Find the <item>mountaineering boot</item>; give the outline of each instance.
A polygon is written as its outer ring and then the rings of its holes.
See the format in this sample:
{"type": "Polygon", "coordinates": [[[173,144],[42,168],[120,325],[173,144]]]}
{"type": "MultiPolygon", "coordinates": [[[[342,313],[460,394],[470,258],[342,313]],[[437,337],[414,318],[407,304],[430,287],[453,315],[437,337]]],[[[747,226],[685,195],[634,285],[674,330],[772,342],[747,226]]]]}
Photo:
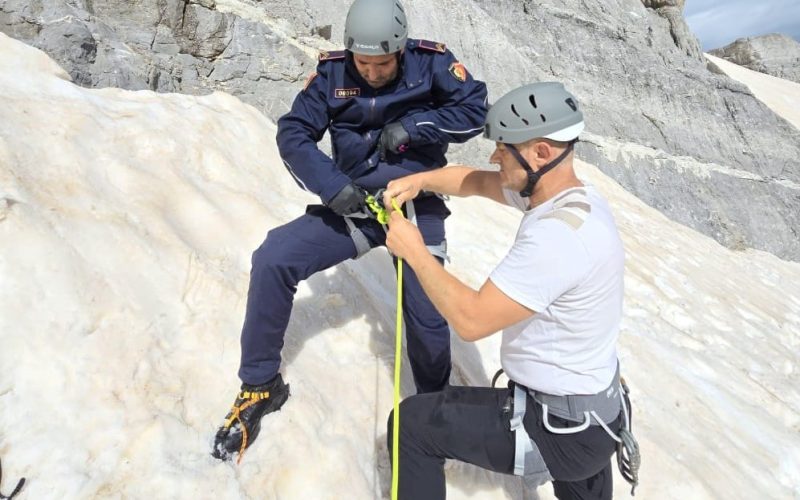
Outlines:
{"type": "MultiPolygon", "coordinates": [[[[22,489],[26,482],[26,478],[21,478],[18,482],[16,486],[10,495],[6,496],[0,493],[0,500],[12,500],[22,489]]],[[[0,484],[2,484],[2,466],[0,463],[0,484]]]]}
{"type": "Polygon", "coordinates": [[[236,398],[232,408],[225,418],[225,421],[216,433],[212,456],[221,460],[229,460],[235,452],[239,453],[238,461],[240,461],[245,449],[256,439],[260,430],[260,421],[264,415],[279,410],[289,397],[289,385],[284,384],[280,373],[270,381],[264,384],[256,386],[242,384],[241,390],[236,398]]]}

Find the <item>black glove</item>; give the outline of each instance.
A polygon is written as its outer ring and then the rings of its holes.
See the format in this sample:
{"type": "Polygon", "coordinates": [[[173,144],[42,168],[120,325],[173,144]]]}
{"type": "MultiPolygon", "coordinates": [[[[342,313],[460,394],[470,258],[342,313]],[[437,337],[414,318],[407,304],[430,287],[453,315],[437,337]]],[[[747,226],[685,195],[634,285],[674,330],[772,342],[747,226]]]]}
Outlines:
{"type": "Polygon", "coordinates": [[[367,194],[362,188],[352,183],[347,185],[328,202],[327,206],[338,215],[344,216],[363,211],[366,206],[365,201],[367,194]]]}
{"type": "Polygon", "coordinates": [[[411,139],[408,133],[400,122],[393,122],[386,125],[382,131],[378,141],[378,146],[381,160],[385,160],[387,151],[395,154],[402,153],[411,139]]]}

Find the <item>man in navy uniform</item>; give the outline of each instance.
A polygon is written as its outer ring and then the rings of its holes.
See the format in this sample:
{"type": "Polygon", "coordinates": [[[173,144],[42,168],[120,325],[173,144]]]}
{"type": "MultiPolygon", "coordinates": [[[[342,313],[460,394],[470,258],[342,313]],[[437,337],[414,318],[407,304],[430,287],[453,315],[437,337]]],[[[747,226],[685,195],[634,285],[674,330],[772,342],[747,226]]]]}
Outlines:
{"type": "MultiPolygon", "coordinates": [[[[365,206],[366,197],[379,191],[396,178],[445,166],[449,142],[464,142],[480,133],[486,116],[486,84],[475,79],[442,43],[409,39],[406,16],[397,0],[355,0],[348,13],[344,34],[346,51],[322,52],[316,72],[311,74],[288,113],[278,120],[277,143],[285,165],[300,187],[319,196],[323,204],[309,206],[305,214],[285,225],[271,230],[262,245],[253,253],[250,285],[241,342],[242,353],[239,376],[243,383],[232,409],[216,434],[213,456],[228,460],[234,452],[241,455],[259,434],[261,417],[280,408],[290,393],[280,374],[280,354],[297,284],[311,275],[385,244],[385,231],[365,206]],[[331,137],[332,159],[316,147],[327,129],[331,137]]],[[[404,310],[408,355],[418,393],[439,391],[448,383],[451,368],[449,326],[428,299],[410,267],[404,270],[404,310]]],[[[442,264],[445,254],[445,218],[450,214],[441,197],[431,195],[417,198],[412,206],[416,222],[427,246],[442,264]]]]}

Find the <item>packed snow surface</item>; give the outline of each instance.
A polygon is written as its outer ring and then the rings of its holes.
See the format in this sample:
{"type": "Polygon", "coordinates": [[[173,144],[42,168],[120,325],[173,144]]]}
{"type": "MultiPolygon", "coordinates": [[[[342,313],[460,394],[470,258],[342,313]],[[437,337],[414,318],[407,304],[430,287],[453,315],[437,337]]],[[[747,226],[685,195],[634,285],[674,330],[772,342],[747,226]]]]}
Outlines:
{"type": "MultiPolygon", "coordinates": [[[[250,255],[269,230],[301,214],[315,198],[299,189],[281,163],[274,140],[275,126],[253,108],[222,92],[203,97],[81,88],[70,83],[67,74],[42,53],[0,34],[0,447],[4,476],[0,491],[7,493],[20,475],[30,480],[20,498],[210,498],[309,499],[374,498],[388,495],[390,483],[385,426],[392,403],[395,277],[385,249],[315,276],[299,287],[284,351],[283,372],[293,394],[281,412],[266,417],[260,436],[239,465],[218,462],[209,455],[211,439],[238,390],[239,335],[247,291],[250,255]]],[[[626,245],[626,299],[620,350],[623,372],[634,394],[634,428],[643,453],[639,498],[791,498],[800,496],[800,265],[755,250],[732,251],[652,210],[591,165],[579,163],[580,175],[609,198],[626,245]]],[[[485,200],[461,199],[450,202],[453,215],[448,221],[452,273],[477,288],[511,245],[521,215],[485,200]]],[[[447,464],[448,498],[532,498],[538,493],[521,491],[520,481],[456,463],[447,464]]],[[[469,345],[453,337],[454,383],[486,385],[499,364],[499,335],[469,345]]],[[[404,362],[402,393],[414,393],[409,366],[404,362]]],[[[617,477],[615,497],[628,498],[628,487],[617,477]]],[[[775,91],[798,92],[790,83],[773,82],[775,91]]],[[[537,496],[552,499],[551,486],[543,486],[537,496]]]]}

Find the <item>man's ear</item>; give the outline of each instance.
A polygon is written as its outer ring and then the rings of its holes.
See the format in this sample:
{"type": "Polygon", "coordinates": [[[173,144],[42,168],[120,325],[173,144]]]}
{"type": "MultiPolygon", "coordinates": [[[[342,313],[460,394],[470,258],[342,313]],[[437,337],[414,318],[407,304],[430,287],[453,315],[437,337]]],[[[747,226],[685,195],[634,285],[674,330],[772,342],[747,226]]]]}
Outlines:
{"type": "Polygon", "coordinates": [[[547,142],[543,141],[538,141],[533,145],[533,149],[535,153],[537,164],[542,165],[546,164],[550,159],[550,158],[553,153],[553,149],[547,142]]]}

